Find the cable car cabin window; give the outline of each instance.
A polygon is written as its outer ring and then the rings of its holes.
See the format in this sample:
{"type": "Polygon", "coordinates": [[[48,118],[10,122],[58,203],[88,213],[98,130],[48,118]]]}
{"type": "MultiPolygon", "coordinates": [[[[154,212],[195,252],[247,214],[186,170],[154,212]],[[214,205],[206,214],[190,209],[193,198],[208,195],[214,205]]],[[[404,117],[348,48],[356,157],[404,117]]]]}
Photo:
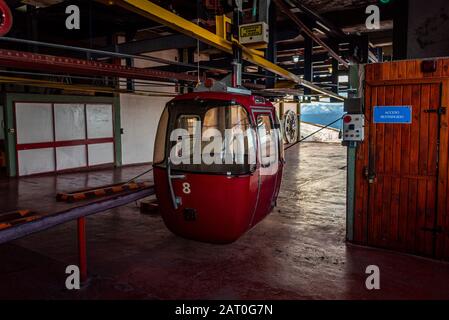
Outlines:
{"type": "Polygon", "coordinates": [[[170,121],[173,125],[169,140],[167,154],[170,154],[170,165],[172,170],[201,173],[236,175],[248,174],[254,171],[256,167],[256,137],[247,112],[242,106],[223,101],[210,101],[185,101],[176,103],[170,110],[170,121]]]}
{"type": "Polygon", "coordinates": [[[177,142],[175,145],[175,152],[177,157],[180,161],[185,162],[193,160],[192,156],[196,149],[196,145],[198,142],[195,138],[200,131],[201,130],[200,117],[196,115],[182,115],[178,117],[177,122],[175,128],[179,130],[179,134],[177,134],[177,142]]]}
{"type": "Polygon", "coordinates": [[[273,124],[271,118],[269,114],[263,115],[258,115],[257,120],[257,127],[260,141],[260,145],[261,167],[269,167],[277,161],[276,157],[277,147],[277,138],[273,124]]]}
{"type": "Polygon", "coordinates": [[[164,161],[165,159],[165,151],[167,131],[168,124],[169,118],[169,112],[167,107],[166,107],[163,112],[160,119],[158,126],[157,131],[154,147],[154,151],[153,162],[154,164],[158,164],[164,161]]]}

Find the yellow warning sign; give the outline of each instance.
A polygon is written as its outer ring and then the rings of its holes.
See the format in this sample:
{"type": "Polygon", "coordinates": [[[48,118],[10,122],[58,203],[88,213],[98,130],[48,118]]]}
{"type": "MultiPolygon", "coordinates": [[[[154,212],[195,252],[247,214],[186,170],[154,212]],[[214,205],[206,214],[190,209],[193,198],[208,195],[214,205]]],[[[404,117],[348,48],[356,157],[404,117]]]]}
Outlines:
{"type": "Polygon", "coordinates": [[[240,37],[245,37],[243,38],[250,37],[261,36],[263,31],[262,26],[262,24],[258,24],[256,25],[241,26],[240,29],[240,37]]]}

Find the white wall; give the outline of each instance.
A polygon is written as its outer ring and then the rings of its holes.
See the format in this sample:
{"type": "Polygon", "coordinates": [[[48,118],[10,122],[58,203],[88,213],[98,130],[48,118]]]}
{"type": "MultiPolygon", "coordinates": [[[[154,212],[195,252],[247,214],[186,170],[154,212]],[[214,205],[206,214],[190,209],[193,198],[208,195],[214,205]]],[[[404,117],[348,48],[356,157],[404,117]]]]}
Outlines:
{"type": "Polygon", "coordinates": [[[121,126],[124,131],[122,138],[122,161],[123,165],[148,162],[152,162],[155,137],[160,116],[166,103],[173,98],[167,97],[146,96],[131,94],[120,94],[121,116],[121,126]]]}
{"type": "MultiPolygon", "coordinates": [[[[166,103],[174,97],[149,96],[134,94],[120,94],[121,116],[121,126],[124,131],[122,138],[122,165],[152,162],[153,158],[154,143],[158,122],[166,103]]],[[[135,91],[145,94],[145,90],[147,95],[152,93],[159,94],[167,93],[174,96],[176,93],[174,83],[165,83],[159,82],[159,85],[148,85],[148,83],[154,83],[154,81],[149,82],[140,80],[135,85],[135,91]]],[[[145,55],[173,61],[178,61],[178,50],[176,49],[162,51],[143,54],[145,55]]],[[[157,67],[163,65],[159,63],[151,61],[138,59],[134,59],[134,67],[139,68],[157,67]]],[[[122,88],[127,87],[122,82],[122,88]]]]}

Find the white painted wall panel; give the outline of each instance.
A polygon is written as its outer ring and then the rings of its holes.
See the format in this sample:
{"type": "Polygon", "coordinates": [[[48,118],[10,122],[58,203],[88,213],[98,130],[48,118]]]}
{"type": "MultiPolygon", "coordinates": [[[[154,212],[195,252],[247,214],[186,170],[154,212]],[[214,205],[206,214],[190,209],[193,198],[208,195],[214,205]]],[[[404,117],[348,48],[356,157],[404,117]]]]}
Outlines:
{"type": "Polygon", "coordinates": [[[98,138],[108,138],[113,137],[113,124],[112,105],[111,105],[90,104],[86,105],[87,125],[88,139],[98,138]]]}
{"type": "Polygon", "coordinates": [[[56,141],[78,140],[85,139],[85,123],[84,104],[54,104],[55,120],[55,135],[56,141]]]}
{"type": "Polygon", "coordinates": [[[53,126],[52,105],[49,103],[16,103],[17,140],[18,144],[45,142],[53,141],[53,126]]]}
{"type": "Polygon", "coordinates": [[[43,148],[45,149],[23,150],[19,150],[18,155],[19,175],[21,176],[54,171],[55,169],[54,152],[54,148],[43,148]]]}
{"type": "Polygon", "coordinates": [[[125,165],[138,163],[151,162],[153,157],[154,143],[158,122],[166,103],[173,98],[167,97],[152,97],[129,94],[120,94],[121,114],[121,125],[124,131],[122,138],[122,163],[125,165]]]}
{"type": "Polygon", "coordinates": [[[84,144],[79,146],[74,146],[60,147],[56,148],[57,164],[57,170],[63,170],[75,168],[85,167],[87,165],[86,152],[86,148],[84,144]]]}
{"type": "Polygon", "coordinates": [[[91,166],[103,164],[113,163],[114,161],[114,147],[113,143],[104,143],[100,144],[94,144],[88,145],[89,165],[91,166]]]}

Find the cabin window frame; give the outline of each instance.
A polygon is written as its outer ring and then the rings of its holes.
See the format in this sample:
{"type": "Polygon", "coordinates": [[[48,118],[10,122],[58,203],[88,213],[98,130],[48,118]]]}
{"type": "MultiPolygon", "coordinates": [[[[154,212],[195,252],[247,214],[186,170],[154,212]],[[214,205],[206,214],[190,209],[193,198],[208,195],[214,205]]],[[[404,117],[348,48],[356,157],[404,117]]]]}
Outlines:
{"type": "MultiPolygon", "coordinates": [[[[257,134],[251,114],[244,105],[234,101],[217,99],[190,99],[188,100],[176,100],[168,103],[166,107],[168,111],[169,117],[165,134],[165,140],[164,159],[153,165],[162,168],[166,168],[171,147],[173,146],[173,142],[168,139],[171,130],[175,129],[177,120],[181,115],[192,116],[200,116],[201,122],[201,135],[203,132],[204,123],[203,123],[206,112],[215,107],[224,107],[235,106],[241,108],[246,116],[248,129],[252,131],[253,147],[256,156],[258,151],[257,140],[257,134]],[[193,104],[200,104],[199,108],[202,108],[202,112],[193,112],[187,109],[190,108],[199,107],[193,104]],[[179,112],[181,111],[183,106],[187,108],[184,113],[179,112]]],[[[246,164],[218,165],[215,164],[211,166],[246,166],[246,169],[236,170],[190,170],[171,164],[172,171],[177,172],[182,172],[196,174],[223,175],[238,176],[252,174],[257,170],[257,160],[255,164],[244,163],[246,164]]],[[[245,139],[245,148],[249,148],[246,137],[245,139]]],[[[201,166],[207,168],[209,165],[202,164],[201,166]]]]}

